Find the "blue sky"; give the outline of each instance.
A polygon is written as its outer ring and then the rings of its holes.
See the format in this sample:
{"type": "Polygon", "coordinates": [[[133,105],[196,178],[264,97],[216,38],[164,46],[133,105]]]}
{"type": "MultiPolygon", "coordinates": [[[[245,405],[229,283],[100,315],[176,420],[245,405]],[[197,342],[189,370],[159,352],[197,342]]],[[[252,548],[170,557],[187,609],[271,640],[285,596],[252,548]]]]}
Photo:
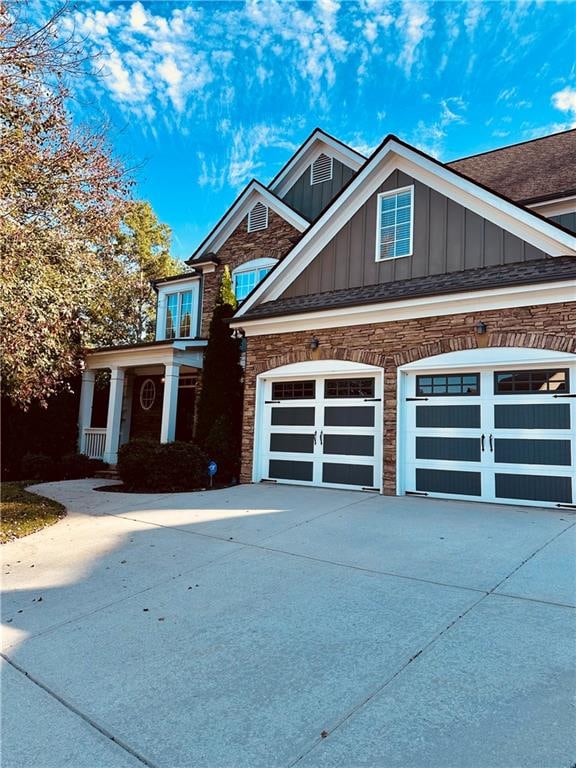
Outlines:
{"type": "Polygon", "coordinates": [[[186,259],[252,176],[267,184],[314,127],[319,126],[366,154],[388,133],[394,133],[444,161],[576,126],[576,2],[388,2],[384,0],[293,2],[286,0],[255,0],[247,2],[78,2],[62,22],[84,36],[86,49],[98,54],[99,77],[85,79],[78,94],[82,117],[90,120],[106,118],[114,147],[135,170],[138,196],[150,201],[161,220],[173,227],[173,255],[186,259]]]}

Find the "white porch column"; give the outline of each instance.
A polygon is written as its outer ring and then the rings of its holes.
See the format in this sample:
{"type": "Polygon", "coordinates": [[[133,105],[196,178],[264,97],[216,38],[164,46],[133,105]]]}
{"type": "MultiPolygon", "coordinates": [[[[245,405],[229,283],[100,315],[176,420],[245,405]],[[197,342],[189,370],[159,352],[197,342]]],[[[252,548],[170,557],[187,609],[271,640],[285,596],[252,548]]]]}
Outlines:
{"type": "Polygon", "coordinates": [[[121,368],[111,368],[110,389],[107,418],[105,447],[104,451],[103,460],[110,464],[115,465],[117,461],[121,424],[123,393],[124,387],[125,369],[121,368]]]}
{"type": "Polygon", "coordinates": [[[84,453],[85,449],[85,430],[91,426],[91,422],[95,381],[95,371],[91,370],[83,370],[82,377],[78,423],[78,449],[79,453],[84,453]]]}
{"type": "Polygon", "coordinates": [[[179,370],[180,366],[175,364],[167,364],[165,367],[165,374],[162,415],[160,442],[163,443],[173,442],[175,439],[179,376],[179,370]]]}

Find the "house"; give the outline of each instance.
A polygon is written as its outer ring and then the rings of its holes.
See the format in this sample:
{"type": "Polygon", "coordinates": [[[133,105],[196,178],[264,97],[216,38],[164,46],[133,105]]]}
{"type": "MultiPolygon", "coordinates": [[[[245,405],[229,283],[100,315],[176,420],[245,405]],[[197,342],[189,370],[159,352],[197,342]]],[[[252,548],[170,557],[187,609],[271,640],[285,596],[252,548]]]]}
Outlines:
{"type": "Polygon", "coordinates": [[[240,304],[230,328],[246,338],[242,482],[264,481],[519,504],[574,506],[576,499],[576,133],[575,129],[444,164],[391,135],[367,159],[321,130],[316,129],[268,186],[252,181],[189,260],[191,272],[159,283],[156,341],[152,344],[93,351],[87,357],[80,418],[83,448],[114,463],[119,443],[147,430],[165,441],[192,436],[195,388],[200,387],[203,351],[222,268],[229,265],[240,304]],[[90,421],[94,369],[111,368],[111,386],[106,427],[95,436],[90,421]]]}

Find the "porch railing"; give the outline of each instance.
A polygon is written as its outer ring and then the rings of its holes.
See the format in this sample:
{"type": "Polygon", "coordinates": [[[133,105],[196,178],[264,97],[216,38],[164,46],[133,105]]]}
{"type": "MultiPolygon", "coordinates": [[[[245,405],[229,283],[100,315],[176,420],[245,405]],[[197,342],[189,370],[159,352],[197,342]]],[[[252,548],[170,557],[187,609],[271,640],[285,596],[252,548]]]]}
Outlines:
{"type": "Polygon", "coordinates": [[[106,437],[106,428],[85,428],[84,430],[83,453],[93,459],[102,459],[104,454],[106,437]]]}

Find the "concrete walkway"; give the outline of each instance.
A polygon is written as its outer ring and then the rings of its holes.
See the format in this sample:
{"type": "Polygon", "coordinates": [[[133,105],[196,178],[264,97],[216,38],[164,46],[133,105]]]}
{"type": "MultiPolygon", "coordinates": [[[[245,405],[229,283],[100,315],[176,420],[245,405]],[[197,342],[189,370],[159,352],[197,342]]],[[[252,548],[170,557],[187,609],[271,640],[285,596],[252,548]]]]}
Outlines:
{"type": "Polygon", "coordinates": [[[59,524],[3,547],[3,676],[2,768],[134,768],[144,765],[162,768],[357,767],[399,768],[570,768],[576,760],[574,649],[576,637],[576,516],[563,512],[283,486],[247,486],[198,494],[132,495],[92,491],[105,480],[44,484],[36,490],[66,504],[70,514],[59,524]]]}

